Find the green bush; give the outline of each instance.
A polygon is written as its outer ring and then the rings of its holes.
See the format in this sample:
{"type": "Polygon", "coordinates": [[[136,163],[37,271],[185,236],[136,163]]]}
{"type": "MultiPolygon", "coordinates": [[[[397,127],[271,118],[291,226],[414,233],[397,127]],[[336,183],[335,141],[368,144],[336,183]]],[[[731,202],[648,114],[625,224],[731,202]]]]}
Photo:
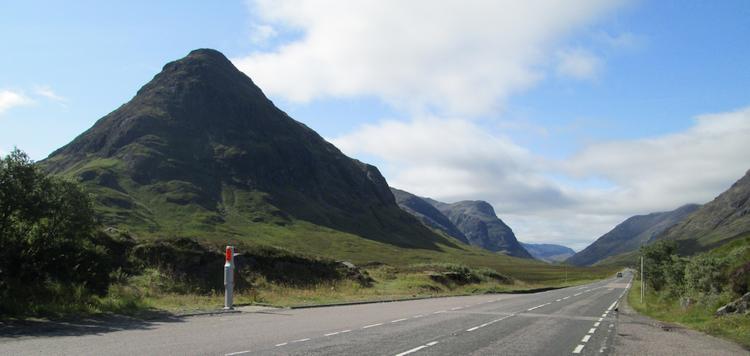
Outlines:
{"type": "Polygon", "coordinates": [[[110,283],[110,274],[117,266],[116,256],[110,252],[107,241],[108,237],[97,232],[91,201],[76,183],[50,177],[42,173],[22,151],[16,149],[0,161],[0,314],[16,313],[30,310],[29,305],[60,302],[61,294],[72,295],[69,290],[77,290],[76,295],[82,298],[90,294],[105,295],[110,283]]]}
{"type": "Polygon", "coordinates": [[[667,276],[673,261],[673,256],[676,256],[677,247],[676,243],[669,241],[660,241],[653,244],[641,247],[641,251],[644,258],[644,271],[646,275],[646,281],[653,289],[658,291],[664,289],[667,285],[667,276]]]}
{"type": "Polygon", "coordinates": [[[721,293],[727,283],[727,279],[724,273],[725,267],[725,262],[719,258],[707,255],[699,255],[692,258],[688,263],[685,270],[685,287],[688,294],[696,296],[716,295],[721,293]]]}

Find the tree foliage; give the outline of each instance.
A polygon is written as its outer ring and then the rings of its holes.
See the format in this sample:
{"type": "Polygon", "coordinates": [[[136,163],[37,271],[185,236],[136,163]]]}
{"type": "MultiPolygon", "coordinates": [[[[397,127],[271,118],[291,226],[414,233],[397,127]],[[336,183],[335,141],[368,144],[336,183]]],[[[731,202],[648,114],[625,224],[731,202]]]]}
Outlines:
{"type": "Polygon", "coordinates": [[[101,294],[106,292],[109,282],[109,276],[114,266],[103,241],[105,237],[98,231],[90,199],[76,183],[45,175],[33,163],[25,153],[16,149],[0,161],[0,313],[8,312],[3,306],[40,301],[51,298],[52,291],[68,286],[82,287],[90,292],[101,294]]]}

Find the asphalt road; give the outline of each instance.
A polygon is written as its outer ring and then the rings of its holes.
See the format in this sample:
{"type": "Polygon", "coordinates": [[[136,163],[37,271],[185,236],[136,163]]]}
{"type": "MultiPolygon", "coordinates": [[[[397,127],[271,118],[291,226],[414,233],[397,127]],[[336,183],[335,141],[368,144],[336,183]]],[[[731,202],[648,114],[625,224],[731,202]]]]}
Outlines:
{"type": "Polygon", "coordinates": [[[295,310],[271,310],[266,312],[182,318],[164,321],[123,323],[118,326],[93,325],[89,328],[80,325],[72,331],[59,331],[30,336],[25,335],[0,336],[0,354],[84,354],[193,355],[517,355],[610,354],[617,326],[616,304],[623,295],[632,277],[627,272],[623,278],[613,278],[586,285],[531,294],[470,296],[295,310]]]}

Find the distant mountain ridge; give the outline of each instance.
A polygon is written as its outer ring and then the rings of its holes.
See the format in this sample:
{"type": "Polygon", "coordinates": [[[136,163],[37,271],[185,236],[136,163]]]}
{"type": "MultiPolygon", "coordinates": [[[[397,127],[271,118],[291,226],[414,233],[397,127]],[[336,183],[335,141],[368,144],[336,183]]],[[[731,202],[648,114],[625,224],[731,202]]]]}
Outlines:
{"type": "Polygon", "coordinates": [[[459,240],[490,251],[504,253],[512,256],[531,259],[532,255],[518,242],[511,228],[498,218],[490,204],[484,201],[462,201],[454,203],[446,203],[427,198],[420,197],[402,190],[391,188],[400,207],[415,216],[426,225],[439,230],[459,240]]]}
{"type": "Polygon", "coordinates": [[[675,225],[700,208],[698,204],[688,204],[672,211],[653,213],[646,215],[639,215],[628,218],[610,231],[603,235],[583,250],[568,258],[565,262],[580,266],[588,266],[593,265],[609,257],[638,250],[640,246],[648,243],[669,228],[675,225]]]}
{"type": "Polygon", "coordinates": [[[735,238],[750,232],[750,169],[740,179],[710,202],[705,204],[686,219],[668,229],[662,234],[656,237],[656,240],[673,240],[679,242],[680,253],[687,254],[703,251],[730,241],[735,238]]]}
{"type": "Polygon", "coordinates": [[[417,196],[408,192],[391,187],[392,192],[398,205],[403,209],[416,217],[426,225],[431,228],[436,229],[467,244],[471,244],[467,238],[444,214],[423,198],[417,196]]]}
{"type": "Polygon", "coordinates": [[[574,250],[565,246],[553,244],[541,244],[525,243],[521,242],[521,245],[536,259],[552,263],[564,261],[575,254],[574,250]]]}
{"type": "Polygon", "coordinates": [[[277,108],[249,78],[241,72],[220,52],[209,49],[199,49],[178,60],[169,63],[128,102],[99,120],[89,129],[39,163],[46,171],[79,180],[95,195],[97,209],[103,222],[145,235],[172,236],[220,236],[225,239],[258,234],[252,232],[303,221],[402,247],[437,249],[437,244],[450,245],[454,243],[426,228],[411,215],[400,209],[385,180],[376,167],[349,158],[315,132],[277,108]]]}

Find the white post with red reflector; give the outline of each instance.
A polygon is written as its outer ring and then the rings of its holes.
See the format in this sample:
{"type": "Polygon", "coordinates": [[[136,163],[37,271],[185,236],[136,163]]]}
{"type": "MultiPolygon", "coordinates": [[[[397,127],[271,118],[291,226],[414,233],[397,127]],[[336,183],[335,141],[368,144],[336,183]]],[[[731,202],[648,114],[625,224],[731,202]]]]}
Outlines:
{"type": "Polygon", "coordinates": [[[234,276],[234,246],[226,246],[226,258],[224,268],[225,301],[225,305],[223,309],[229,310],[233,309],[233,298],[234,276]]]}

